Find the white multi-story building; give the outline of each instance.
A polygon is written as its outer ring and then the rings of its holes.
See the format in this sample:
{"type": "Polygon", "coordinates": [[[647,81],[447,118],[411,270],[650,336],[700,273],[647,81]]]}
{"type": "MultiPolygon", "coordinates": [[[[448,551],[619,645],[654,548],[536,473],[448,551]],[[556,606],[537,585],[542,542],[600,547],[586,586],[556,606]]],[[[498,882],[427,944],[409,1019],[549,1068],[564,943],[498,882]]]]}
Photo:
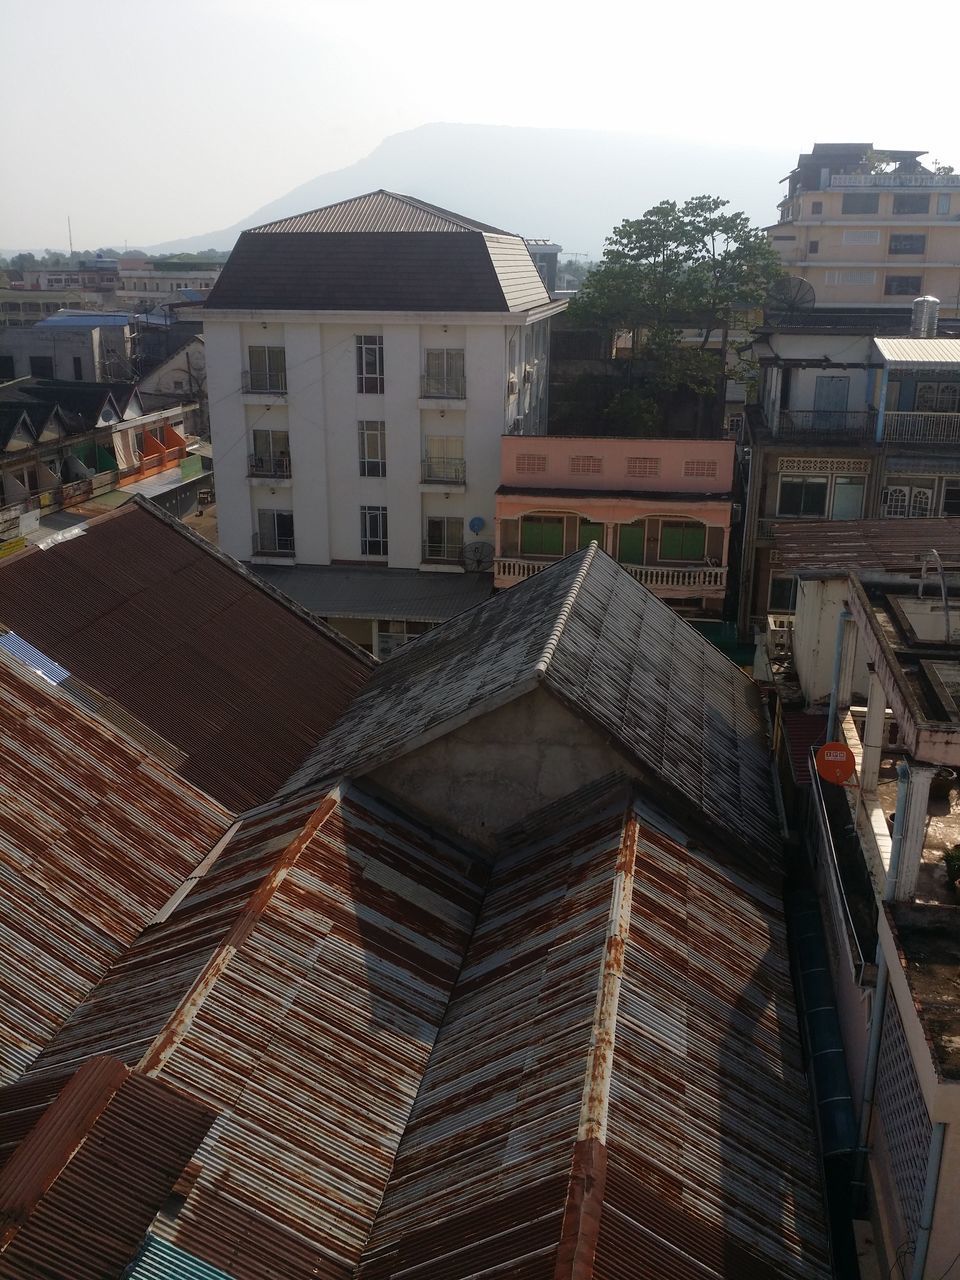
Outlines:
{"type": "Polygon", "coordinates": [[[521,421],[527,429],[546,429],[549,320],[567,304],[552,302],[522,238],[404,196],[380,191],[244,232],[205,307],[205,346],[221,547],[231,555],[260,564],[335,565],[460,572],[466,567],[491,568],[501,435],[521,421]]]}

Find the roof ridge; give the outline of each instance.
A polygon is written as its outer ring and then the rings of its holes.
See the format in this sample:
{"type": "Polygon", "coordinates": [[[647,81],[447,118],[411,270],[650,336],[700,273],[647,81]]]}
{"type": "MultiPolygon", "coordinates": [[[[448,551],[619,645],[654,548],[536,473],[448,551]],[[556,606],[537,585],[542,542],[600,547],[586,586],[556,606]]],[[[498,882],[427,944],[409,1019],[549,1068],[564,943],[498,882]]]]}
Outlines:
{"type": "Polygon", "coordinates": [[[599,549],[599,543],[595,540],[590,543],[584,560],[561,606],[557,619],[538,660],[535,665],[535,675],[537,680],[542,680],[546,675],[579,592],[599,549]]]}

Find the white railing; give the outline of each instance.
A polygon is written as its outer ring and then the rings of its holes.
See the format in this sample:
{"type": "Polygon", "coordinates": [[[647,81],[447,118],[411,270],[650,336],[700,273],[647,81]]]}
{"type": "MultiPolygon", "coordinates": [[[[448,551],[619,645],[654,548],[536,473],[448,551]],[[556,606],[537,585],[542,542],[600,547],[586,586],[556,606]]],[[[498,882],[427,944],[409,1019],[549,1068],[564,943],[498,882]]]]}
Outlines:
{"type": "Polygon", "coordinates": [[[627,564],[623,566],[633,577],[649,588],[670,588],[722,590],[726,587],[727,567],[700,567],[678,568],[636,566],[627,564]]]}
{"type": "Polygon", "coordinates": [[[926,412],[906,412],[894,411],[885,414],[883,425],[883,438],[888,441],[934,443],[960,443],[960,413],[926,412]]]}
{"type": "Polygon", "coordinates": [[[496,558],[495,563],[495,579],[523,580],[530,577],[546,568],[555,560],[541,561],[518,558],[496,558]]]}
{"type": "Polygon", "coordinates": [[[831,188],[853,187],[920,187],[931,188],[960,186],[960,175],[920,174],[900,174],[893,173],[836,175],[831,176],[831,188]]]}

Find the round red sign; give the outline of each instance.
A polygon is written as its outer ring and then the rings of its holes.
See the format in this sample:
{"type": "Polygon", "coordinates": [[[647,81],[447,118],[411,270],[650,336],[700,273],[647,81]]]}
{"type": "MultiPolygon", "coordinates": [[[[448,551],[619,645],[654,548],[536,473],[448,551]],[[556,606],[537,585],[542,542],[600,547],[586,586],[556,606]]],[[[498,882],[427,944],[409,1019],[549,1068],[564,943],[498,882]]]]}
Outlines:
{"type": "Polygon", "coordinates": [[[816,769],[821,778],[830,783],[841,785],[849,780],[855,771],[856,763],[853,753],[845,743],[833,741],[827,743],[820,747],[815,756],[816,769]]]}

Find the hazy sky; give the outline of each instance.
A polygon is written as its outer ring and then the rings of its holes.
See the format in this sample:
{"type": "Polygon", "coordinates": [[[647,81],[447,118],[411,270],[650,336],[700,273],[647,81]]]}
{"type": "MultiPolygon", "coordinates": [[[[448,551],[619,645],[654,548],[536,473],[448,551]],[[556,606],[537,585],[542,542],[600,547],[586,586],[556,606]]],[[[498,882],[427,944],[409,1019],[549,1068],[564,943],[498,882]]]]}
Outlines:
{"type": "MultiPolygon", "coordinates": [[[[386,135],[434,121],[604,129],[781,148],[788,163],[815,141],[869,141],[888,148],[922,148],[960,170],[960,136],[944,72],[960,37],[960,2],[939,0],[919,5],[813,0],[801,5],[650,0],[611,6],[561,1],[537,5],[494,0],[470,4],[427,0],[63,0],[0,0],[0,46],[5,52],[1,123],[0,249],[65,247],[68,213],[76,248],[156,242],[227,226],[298,184],[363,157],[386,135]],[[923,15],[919,35],[913,32],[910,14],[923,15]]],[[[504,181],[523,182],[522,157],[504,181]]],[[[770,216],[779,195],[772,174],[770,216]]]]}

